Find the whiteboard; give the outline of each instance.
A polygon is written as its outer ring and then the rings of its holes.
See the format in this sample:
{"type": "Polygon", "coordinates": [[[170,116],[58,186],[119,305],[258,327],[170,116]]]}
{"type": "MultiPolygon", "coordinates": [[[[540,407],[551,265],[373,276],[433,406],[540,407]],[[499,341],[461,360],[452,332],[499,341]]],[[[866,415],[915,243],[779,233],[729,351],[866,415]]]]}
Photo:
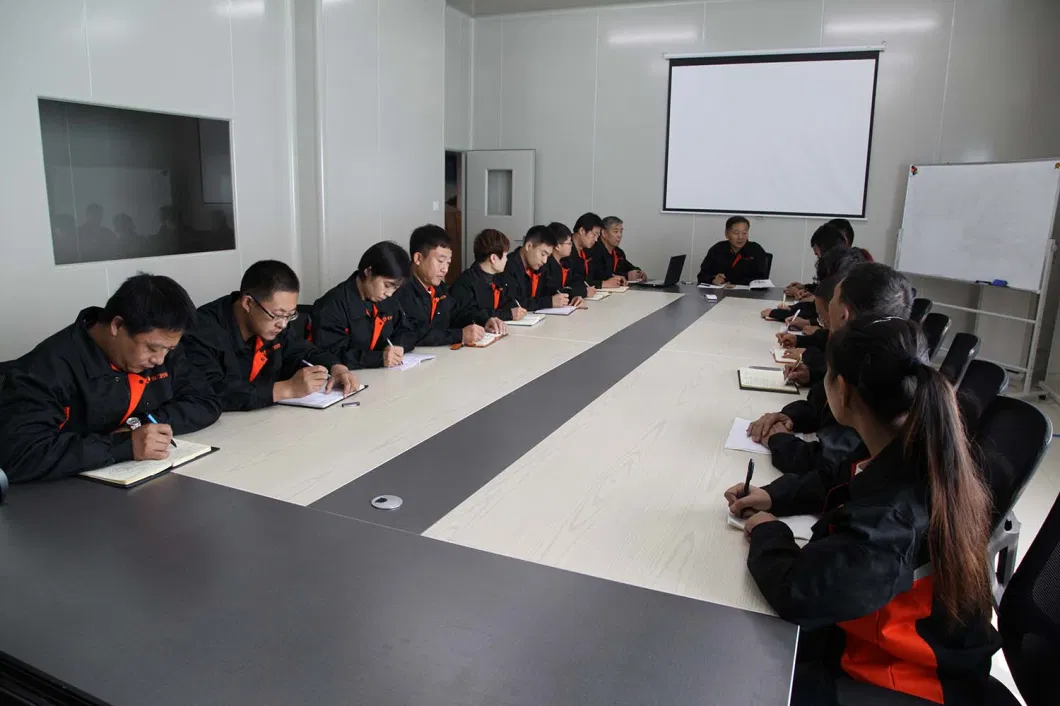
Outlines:
{"type": "Polygon", "coordinates": [[[1049,252],[1060,187],[1060,160],[1043,160],[1011,163],[932,165],[915,165],[910,168],[896,267],[902,272],[969,282],[1006,280],[1010,288],[1036,292],[1040,290],[1045,258],[1049,252]]]}

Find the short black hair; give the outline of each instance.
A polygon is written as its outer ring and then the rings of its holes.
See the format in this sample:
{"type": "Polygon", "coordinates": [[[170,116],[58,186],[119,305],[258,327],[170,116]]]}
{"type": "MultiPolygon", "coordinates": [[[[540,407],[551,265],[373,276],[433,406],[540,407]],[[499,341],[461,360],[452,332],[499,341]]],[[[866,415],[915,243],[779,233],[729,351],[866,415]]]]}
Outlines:
{"type": "Polygon", "coordinates": [[[572,237],[572,232],[565,224],[558,222],[553,222],[548,225],[548,228],[552,231],[558,245],[564,243],[572,237]]]}
{"type": "Polygon", "coordinates": [[[825,302],[830,302],[834,294],[836,286],[842,281],[843,275],[839,274],[827,278],[817,284],[814,290],[814,296],[821,299],[825,302]]]}
{"type": "Polygon", "coordinates": [[[738,216],[733,216],[727,219],[725,225],[725,231],[727,232],[737,225],[742,224],[746,224],[749,228],[750,224],[749,221],[746,217],[737,215],[738,216]]]}
{"type": "Polygon", "coordinates": [[[572,230],[574,232],[581,230],[589,232],[596,228],[604,229],[603,223],[600,217],[596,214],[588,211],[578,218],[572,230]]]}
{"type": "Polygon", "coordinates": [[[840,302],[849,308],[852,314],[851,319],[866,317],[882,318],[893,317],[905,319],[909,317],[913,298],[911,285],[906,277],[892,268],[881,263],[867,262],[856,265],[850,269],[842,279],[838,292],[840,302]]]}
{"type": "Polygon", "coordinates": [[[558,244],[555,235],[549,227],[542,225],[535,225],[528,230],[524,239],[524,245],[531,245],[537,243],[541,243],[555,248],[558,244]]]}
{"type": "Polygon", "coordinates": [[[372,275],[395,279],[405,279],[410,275],[411,263],[408,253],[399,245],[392,241],[382,241],[371,246],[362,256],[358,265],[358,276],[363,278],[367,270],[371,270],[372,275]]]}
{"type": "Polygon", "coordinates": [[[813,234],[810,241],[811,247],[817,247],[820,251],[822,255],[839,246],[849,246],[845,235],[840,229],[829,222],[817,228],[813,234]]]}
{"type": "Polygon", "coordinates": [[[274,260],[263,260],[255,263],[248,268],[244,274],[240,286],[240,293],[250,295],[259,300],[269,299],[275,292],[291,292],[298,293],[300,289],[299,279],[294,271],[285,263],[274,260]]]}
{"type": "Polygon", "coordinates": [[[839,245],[824,253],[818,260],[816,264],[815,277],[818,282],[834,276],[844,274],[856,265],[866,262],[863,252],[856,248],[850,248],[844,245],[839,245]]]}
{"type": "Polygon", "coordinates": [[[196,316],[195,306],[185,289],[174,280],[165,276],[141,273],[127,279],[108,300],[100,317],[100,322],[108,323],[120,316],[124,327],[131,336],[153,330],[176,331],[182,332],[191,328],[196,316]]]}
{"type": "Polygon", "coordinates": [[[433,224],[427,224],[414,229],[410,236],[409,255],[418,253],[426,257],[430,252],[439,247],[443,247],[452,250],[452,239],[443,227],[433,224]]]}
{"type": "Polygon", "coordinates": [[[829,221],[825,224],[837,228],[843,235],[848,246],[852,246],[854,241],[854,230],[849,220],[842,218],[837,218],[829,221]]]}
{"type": "Polygon", "coordinates": [[[495,229],[485,229],[476,236],[473,242],[473,251],[476,263],[486,262],[493,254],[502,259],[507,252],[511,244],[509,238],[503,233],[495,229]]]}

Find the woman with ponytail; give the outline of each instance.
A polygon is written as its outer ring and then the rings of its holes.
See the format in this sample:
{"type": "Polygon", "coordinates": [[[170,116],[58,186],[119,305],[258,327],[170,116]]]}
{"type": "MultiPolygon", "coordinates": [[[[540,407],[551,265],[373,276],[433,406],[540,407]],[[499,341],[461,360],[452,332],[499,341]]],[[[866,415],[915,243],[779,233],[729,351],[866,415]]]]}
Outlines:
{"type": "Polygon", "coordinates": [[[753,579],[778,615],[803,627],[791,704],[861,704],[860,698],[848,694],[863,682],[944,704],[981,704],[992,656],[1001,644],[990,623],[991,597],[987,558],[991,500],[969,448],[951,385],[928,363],[925,342],[917,324],[898,318],[855,320],[833,334],[828,341],[825,386],[829,406],[838,422],[856,429],[868,450],[868,457],[842,464],[837,471],[785,477],[738,498],[742,483],[725,492],[732,513],[750,517],[745,525],[750,543],[748,566],[753,579]],[[820,512],[811,541],[801,549],[778,516],[820,512]]]}

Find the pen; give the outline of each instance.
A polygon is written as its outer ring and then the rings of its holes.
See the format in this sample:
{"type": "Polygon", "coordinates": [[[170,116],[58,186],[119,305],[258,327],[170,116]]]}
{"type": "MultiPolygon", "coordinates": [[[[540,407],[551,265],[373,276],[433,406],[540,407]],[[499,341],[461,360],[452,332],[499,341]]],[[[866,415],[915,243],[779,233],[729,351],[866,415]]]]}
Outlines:
{"type": "Polygon", "coordinates": [[[517,299],[515,300],[514,300],[517,306],[517,308],[523,308],[520,303],[519,303],[517,299]]]}
{"type": "Polygon", "coordinates": [[[783,369],[781,368],[765,366],[747,366],[751,369],[757,370],[774,371],[782,371],[783,369]]]}
{"type": "Polygon", "coordinates": [[[747,496],[749,493],[755,465],[753,459],[749,459],[745,482],[743,489],[738,497],[742,498],[747,496]]]}
{"type": "Polygon", "coordinates": [[[340,406],[344,408],[351,407],[357,407],[361,406],[359,401],[354,401],[352,402],[344,403],[340,406]]]}
{"type": "MultiPolygon", "coordinates": [[[[147,414],[146,416],[151,423],[157,425],[158,423],[157,421],[152,414],[147,414]]],[[[174,440],[171,437],[171,444],[175,449],[177,445],[174,440]]]]}

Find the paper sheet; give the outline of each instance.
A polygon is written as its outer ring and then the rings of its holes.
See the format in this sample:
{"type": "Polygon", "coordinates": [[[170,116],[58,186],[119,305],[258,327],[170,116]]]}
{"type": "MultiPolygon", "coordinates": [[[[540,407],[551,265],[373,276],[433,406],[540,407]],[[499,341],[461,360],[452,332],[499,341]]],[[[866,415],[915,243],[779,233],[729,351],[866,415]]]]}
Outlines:
{"type": "Polygon", "coordinates": [[[576,307],[572,306],[566,306],[562,307],[556,307],[539,309],[534,313],[548,315],[568,316],[576,310],[576,307]]]}
{"type": "MultiPolygon", "coordinates": [[[[299,398],[288,399],[279,401],[278,404],[290,406],[304,407],[318,409],[324,409],[340,401],[346,397],[343,393],[341,387],[337,387],[327,394],[321,390],[299,398]]],[[[366,385],[361,385],[352,395],[365,389],[366,385]]]]}
{"type": "Polygon", "coordinates": [[[747,285],[728,285],[700,284],[696,287],[703,289],[718,289],[739,290],[746,291],[751,289],[751,286],[747,285]]]}
{"type": "MultiPolygon", "coordinates": [[[[809,541],[812,536],[812,529],[818,518],[813,515],[795,515],[797,516],[783,517],[777,519],[790,527],[796,540],[809,541]]],[[[726,511],[727,523],[730,527],[738,529],[742,531],[746,523],[745,519],[738,518],[727,512],[726,511]]]]}
{"type": "Polygon", "coordinates": [[[420,363],[435,359],[436,355],[413,353],[405,353],[401,364],[387,369],[390,370],[406,370],[418,366],[420,363]]]}
{"type": "Polygon", "coordinates": [[[610,293],[623,293],[629,290],[629,286],[621,286],[617,287],[610,287],[604,288],[601,290],[610,293]]]}
{"type": "Polygon", "coordinates": [[[769,455],[770,451],[767,447],[759,443],[753,441],[748,435],[748,429],[752,422],[749,420],[741,418],[736,418],[729,432],[724,449],[743,451],[751,453],[769,455]]]}
{"type": "Polygon", "coordinates": [[[546,319],[545,315],[536,313],[528,313],[523,318],[518,321],[513,320],[505,322],[508,327],[531,327],[537,325],[546,319]]]}
{"type": "Polygon", "coordinates": [[[718,296],[713,294],[704,294],[703,297],[710,301],[718,301],[718,296]]]}

